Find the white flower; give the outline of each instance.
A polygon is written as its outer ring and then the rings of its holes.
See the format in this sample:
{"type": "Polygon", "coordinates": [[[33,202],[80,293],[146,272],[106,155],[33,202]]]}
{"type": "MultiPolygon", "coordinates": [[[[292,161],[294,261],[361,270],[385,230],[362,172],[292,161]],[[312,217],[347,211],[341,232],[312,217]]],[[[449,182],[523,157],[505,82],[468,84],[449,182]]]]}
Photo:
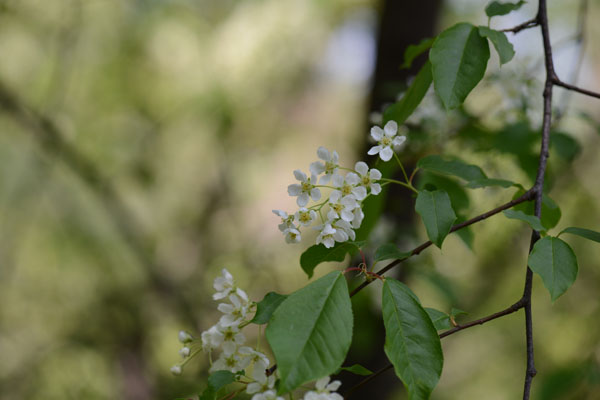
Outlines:
{"type": "Polygon", "coordinates": [[[324,172],[326,174],[320,178],[320,183],[324,184],[329,182],[332,176],[338,173],[339,167],[338,163],[339,159],[338,153],[334,150],[331,154],[328,150],[322,146],[318,148],[317,153],[318,157],[326,163],[318,161],[311,163],[310,168],[311,173],[315,175],[319,175],[324,172]]]}
{"type": "Polygon", "coordinates": [[[235,290],[234,280],[232,275],[224,268],[222,271],[222,276],[217,277],[214,281],[213,286],[217,293],[214,294],[213,297],[214,300],[218,300],[222,299],[226,297],[235,290]]]}
{"type": "Polygon", "coordinates": [[[275,391],[273,390],[269,390],[265,392],[257,394],[254,395],[251,400],[284,400],[284,398],[280,396],[277,396],[275,391]]]}
{"type": "Polygon", "coordinates": [[[316,389],[316,392],[312,391],[307,392],[303,400],[343,400],[342,396],[334,392],[341,386],[341,382],[337,380],[329,383],[331,377],[325,377],[318,380],[315,385],[316,389]]]}
{"type": "Polygon", "coordinates": [[[219,357],[212,365],[209,370],[211,372],[222,370],[227,370],[231,372],[236,372],[242,370],[248,365],[243,362],[242,357],[237,353],[236,348],[226,348],[224,347],[223,351],[219,357]]]}
{"type": "Polygon", "coordinates": [[[279,230],[283,232],[284,231],[289,228],[295,228],[294,221],[294,215],[288,215],[287,212],[280,210],[272,210],[273,213],[281,217],[282,221],[282,223],[278,225],[279,230]]]}
{"type": "Polygon", "coordinates": [[[295,243],[299,243],[301,240],[301,233],[298,229],[294,228],[289,228],[283,231],[284,236],[285,234],[285,239],[286,243],[292,244],[295,243]]]}
{"type": "Polygon", "coordinates": [[[337,231],[333,235],[334,240],[337,242],[344,242],[348,240],[348,239],[355,240],[356,235],[352,228],[352,225],[348,222],[342,219],[338,219],[330,222],[332,227],[337,231]]]}
{"type": "Polygon", "coordinates": [[[185,344],[190,342],[193,340],[192,336],[188,333],[182,330],[182,331],[179,332],[178,337],[180,342],[185,344]]]}
{"type": "Polygon", "coordinates": [[[382,175],[380,171],[376,169],[369,169],[366,163],[360,161],[355,164],[355,168],[356,172],[360,175],[360,185],[366,188],[369,188],[372,194],[375,195],[379,194],[381,191],[381,185],[375,182],[381,179],[382,175]]]}
{"type": "Polygon", "coordinates": [[[182,371],[182,369],[180,365],[175,365],[171,367],[170,370],[173,375],[181,375],[182,371]]]}
{"type": "Polygon", "coordinates": [[[301,207],[294,217],[301,225],[306,226],[310,226],[317,217],[317,213],[313,210],[309,210],[303,207],[301,207]]]}
{"type": "Polygon", "coordinates": [[[217,309],[224,314],[219,321],[219,325],[226,327],[234,325],[239,325],[244,318],[246,317],[250,304],[247,297],[245,298],[241,298],[235,294],[233,294],[228,297],[232,304],[222,303],[218,305],[217,309]]]}
{"type": "Polygon", "coordinates": [[[371,135],[378,143],[378,145],[372,147],[368,152],[369,155],[373,155],[378,154],[383,161],[388,161],[392,158],[393,154],[392,146],[398,146],[404,143],[406,139],[404,135],[396,136],[398,132],[398,124],[394,121],[390,121],[385,125],[383,130],[377,126],[371,127],[371,135]]]}
{"type": "Polygon", "coordinates": [[[333,235],[336,233],[336,230],[332,227],[330,223],[327,223],[315,228],[321,231],[320,232],[316,239],[316,245],[323,243],[326,248],[332,248],[335,244],[335,240],[333,235]]]}
{"type": "Polygon", "coordinates": [[[217,325],[210,327],[210,329],[201,333],[201,337],[202,347],[205,352],[209,352],[216,348],[220,346],[223,341],[224,335],[219,329],[217,325]]]}
{"type": "Polygon", "coordinates": [[[353,195],[359,201],[364,199],[367,195],[366,187],[361,186],[357,186],[360,184],[361,180],[357,174],[350,172],[344,177],[337,175],[334,176],[332,182],[333,186],[337,188],[343,196],[353,195]]]}
{"type": "Polygon", "coordinates": [[[353,220],[354,216],[353,210],[359,206],[353,195],[349,195],[342,197],[342,193],[339,191],[333,191],[330,196],[329,201],[330,210],[327,215],[328,219],[332,219],[341,218],[349,222],[353,220]]]}
{"type": "MultiPolygon", "coordinates": [[[[223,336],[222,346],[224,350],[227,348],[236,348],[242,344],[246,341],[244,334],[240,331],[238,325],[231,325],[233,326],[223,327],[219,329],[223,336]]],[[[216,326],[219,327],[219,324],[216,326]]]]}
{"type": "Polygon", "coordinates": [[[247,357],[249,357],[250,363],[254,363],[254,369],[265,370],[269,367],[270,362],[267,356],[264,354],[250,347],[244,346],[238,349],[239,353],[247,357]]]}
{"type": "Polygon", "coordinates": [[[354,219],[352,221],[352,228],[357,229],[361,226],[363,220],[365,215],[362,209],[362,208],[358,207],[353,211],[354,215],[354,219]]]}
{"type": "Polygon", "coordinates": [[[189,347],[185,346],[184,347],[180,349],[179,354],[184,358],[188,357],[190,355],[191,351],[189,347]]]}
{"type": "Polygon", "coordinates": [[[249,394],[253,394],[261,392],[265,392],[273,388],[276,380],[274,375],[267,376],[265,369],[257,368],[255,365],[252,375],[254,382],[248,384],[246,391],[249,394]]]}
{"type": "Polygon", "coordinates": [[[301,182],[300,184],[292,184],[288,186],[288,192],[290,196],[298,196],[297,203],[301,208],[307,205],[309,200],[309,195],[313,201],[317,201],[321,198],[321,194],[319,189],[315,187],[314,183],[316,183],[317,179],[315,174],[312,174],[309,179],[306,174],[299,170],[295,170],[294,174],[297,180],[301,182]]]}

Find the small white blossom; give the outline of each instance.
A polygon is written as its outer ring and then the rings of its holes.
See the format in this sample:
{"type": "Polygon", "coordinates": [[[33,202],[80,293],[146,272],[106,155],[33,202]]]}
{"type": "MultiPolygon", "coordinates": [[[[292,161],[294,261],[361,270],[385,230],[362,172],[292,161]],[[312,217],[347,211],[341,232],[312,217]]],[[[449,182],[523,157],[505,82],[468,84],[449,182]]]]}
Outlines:
{"type": "Polygon", "coordinates": [[[185,346],[184,347],[180,349],[179,354],[184,358],[188,357],[190,355],[191,351],[189,347],[185,346]]]}
{"type": "Polygon", "coordinates": [[[233,294],[228,297],[232,304],[222,303],[218,305],[217,309],[224,314],[219,321],[219,325],[226,327],[235,325],[239,325],[246,316],[250,306],[247,296],[244,300],[235,294],[233,294]]]}
{"type": "Polygon", "coordinates": [[[360,228],[361,225],[365,215],[362,209],[362,208],[358,207],[353,211],[354,215],[354,219],[352,221],[352,229],[356,229],[360,228]]]}
{"type": "Polygon", "coordinates": [[[330,222],[332,227],[337,231],[333,235],[336,242],[344,242],[348,240],[348,239],[355,240],[356,236],[354,232],[350,223],[342,219],[338,219],[330,222]]]}
{"type": "Polygon", "coordinates": [[[218,328],[216,324],[206,331],[202,332],[201,337],[202,347],[205,352],[209,352],[219,347],[223,341],[224,335],[218,328]]]}
{"type": "Polygon", "coordinates": [[[222,299],[226,297],[236,289],[234,283],[233,276],[224,268],[222,271],[222,276],[217,277],[214,281],[213,286],[217,293],[213,294],[213,299],[218,300],[222,299]]]}
{"type": "Polygon", "coordinates": [[[294,174],[297,180],[301,182],[300,184],[292,184],[288,186],[288,192],[290,196],[298,196],[297,203],[301,208],[307,205],[310,197],[313,201],[317,201],[321,198],[321,194],[319,189],[314,185],[317,181],[316,175],[313,173],[309,179],[306,174],[299,170],[295,170],[294,174]]]}
{"type": "Polygon", "coordinates": [[[321,225],[317,228],[320,232],[316,239],[316,243],[317,245],[321,243],[327,248],[332,248],[335,244],[335,240],[333,235],[337,232],[336,231],[329,222],[325,224],[321,225]]]}
{"type": "Polygon", "coordinates": [[[338,173],[339,167],[338,163],[339,159],[339,154],[335,151],[331,153],[324,147],[322,146],[317,149],[317,154],[320,159],[325,163],[318,161],[311,163],[310,168],[311,173],[318,176],[322,173],[326,173],[320,179],[320,183],[324,184],[329,182],[332,176],[338,173]]]}
{"type": "Polygon", "coordinates": [[[275,391],[273,390],[269,390],[265,392],[257,394],[254,395],[251,400],[284,400],[284,398],[280,396],[277,396],[275,391]]]}
{"type": "Polygon", "coordinates": [[[360,161],[355,164],[355,171],[359,174],[360,178],[360,185],[364,187],[369,189],[374,196],[380,193],[382,189],[380,183],[375,183],[383,177],[380,171],[376,169],[369,169],[366,163],[360,161]]]}
{"type": "Polygon", "coordinates": [[[310,226],[317,217],[317,213],[313,210],[309,210],[303,207],[301,207],[294,217],[302,226],[310,226]]]}
{"type": "Polygon", "coordinates": [[[231,372],[236,372],[244,369],[247,365],[244,361],[242,357],[237,353],[236,348],[226,348],[224,345],[223,351],[219,357],[212,365],[209,370],[211,372],[222,370],[227,370],[231,372]]]}
{"type": "Polygon", "coordinates": [[[330,196],[329,201],[330,210],[327,215],[328,219],[332,219],[341,218],[344,220],[349,222],[353,220],[354,216],[353,210],[358,207],[358,203],[353,195],[349,195],[342,197],[342,193],[339,191],[333,191],[330,196]]]}
{"type": "Polygon", "coordinates": [[[283,232],[284,231],[289,228],[295,228],[294,221],[294,215],[288,215],[287,212],[280,210],[272,210],[273,213],[281,217],[282,221],[278,226],[279,230],[283,232]]]}
{"type": "Polygon", "coordinates": [[[182,331],[179,332],[178,337],[180,342],[185,344],[190,342],[193,340],[192,336],[188,333],[182,330],[182,331]]]}
{"type": "Polygon", "coordinates": [[[182,371],[182,369],[180,365],[175,365],[171,367],[170,370],[173,375],[181,375],[182,371]]]}
{"type": "Polygon", "coordinates": [[[248,384],[246,391],[249,394],[253,394],[267,391],[274,388],[276,377],[273,375],[267,376],[265,369],[257,368],[256,364],[255,366],[252,375],[254,382],[248,384]]]}
{"type": "Polygon", "coordinates": [[[301,233],[298,229],[294,228],[289,228],[283,231],[284,236],[285,234],[285,239],[286,243],[292,244],[295,243],[299,243],[301,240],[301,233]]]}
{"type": "Polygon", "coordinates": [[[340,193],[344,196],[353,195],[358,201],[362,200],[367,197],[367,193],[366,188],[362,186],[358,186],[361,181],[360,177],[356,173],[350,172],[344,177],[339,175],[335,175],[332,180],[333,186],[337,188],[340,193]]]}
{"type": "Polygon", "coordinates": [[[393,155],[392,146],[399,146],[405,142],[407,136],[399,135],[401,136],[396,136],[398,132],[398,124],[394,121],[390,121],[385,125],[383,130],[379,127],[375,126],[371,128],[371,135],[378,143],[378,145],[372,147],[368,152],[369,155],[379,154],[380,158],[384,161],[389,161],[393,155]]]}
{"type": "Polygon", "coordinates": [[[329,383],[331,377],[325,377],[318,380],[315,385],[317,391],[310,391],[305,394],[304,400],[343,400],[342,396],[334,392],[341,386],[341,382],[337,380],[329,383]]]}
{"type": "Polygon", "coordinates": [[[238,349],[239,353],[249,358],[250,363],[254,363],[254,369],[265,370],[269,367],[270,363],[269,359],[266,355],[247,346],[243,346],[238,349]]]}

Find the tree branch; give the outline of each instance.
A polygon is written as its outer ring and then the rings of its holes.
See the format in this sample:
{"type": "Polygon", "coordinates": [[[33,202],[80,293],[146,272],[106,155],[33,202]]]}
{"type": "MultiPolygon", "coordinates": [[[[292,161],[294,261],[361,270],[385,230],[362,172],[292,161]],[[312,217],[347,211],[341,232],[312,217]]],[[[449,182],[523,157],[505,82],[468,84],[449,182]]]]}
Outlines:
{"type": "Polygon", "coordinates": [[[538,18],[536,17],[527,21],[512,28],[504,29],[503,29],[499,31],[506,32],[511,32],[515,34],[523,30],[535,27],[539,25],[538,18]]]}
{"type": "MultiPolygon", "coordinates": [[[[451,228],[450,233],[454,232],[468,226],[486,219],[500,212],[513,207],[523,202],[532,200],[535,194],[534,190],[529,190],[519,197],[491,210],[470,219],[459,224],[455,225],[451,228]]],[[[430,241],[426,241],[413,249],[408,257],[402,259],[398,259],[392,262],[380,270],[375,273],[378,275],[382,275],[399,264],[411,257],[419,254],[424,250],[434,244],[430,241]]],[[[366,280],[362,283],[350,293],[350,297],[354,296],[357,293],[372,282],[371,280],[366,280]]]]}
{"type": "Polygon", "coordinates": [[[564,82],[560,80],[557,76],[553,76],[551,82],[555,85],[560,86],[566,89],[573,91],[592,97],[600,99],[600,93],[595,92],[584,89],[578,87],[564,82]]]}

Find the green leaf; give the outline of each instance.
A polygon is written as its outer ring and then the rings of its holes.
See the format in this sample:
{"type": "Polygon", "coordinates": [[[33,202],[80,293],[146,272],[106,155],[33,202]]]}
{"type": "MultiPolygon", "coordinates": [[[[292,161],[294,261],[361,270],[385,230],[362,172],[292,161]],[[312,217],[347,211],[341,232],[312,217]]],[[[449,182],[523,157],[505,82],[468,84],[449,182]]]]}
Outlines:
{"type": "Polygon", "coordinates": [[[335,271],[330,273],[288,296],[275,311],[266,330],[266,336],[276,359],[280,379],[279,394],[289,392],[302,384],[331,374],[339,368],[346,357],[352,338],[353,321],[352,310],[346,280],[341,272],[335,271]]]}
{"type": "Polygon", "coordinates": [[[341,243],[337,243],[333,248],[327,248],[322,244],[310,246],[305,252],[303,252],[300,258],[300,263],[302,268],[310,279],[313,275],[313,273],[316,266],[323,262],[334,261],[340,262],[344,261],[346,254],[354,255],[355,253],[359,251],[360,247],[364,246],[365,242],[345,242],[341,243]]]}
{"type": "Polygon", "coordinates": [[[384,122],[391,120],[396,121],[400,126],[411,115],[421,102],[430,87],[432,80],[431,64],[428,60],[423,66],[406,92],[400,100],[388,108],[384,112],[384,122]]]}
{"type": "Polygon", "coordinates": [[[571,136],[567,134],[560,132],[552,132],[550,136],[550,143],[551,149],[554,149],[559,156],[568,162],[572,162],[581,152],[581,146],[578,141],[571,136]]]}
{"type": "Polygon", "coordinates": [[[460,315],[465,315],[469,314],[465,311],[457,308],[452,307],[450,315],[453,317],[456,317],[460,315]]]}
{"type": "Polygon", "coordinates": [[[478,28],[480,36],[484,38],[487,38],[491,41],[499,56],[501,65],[511,61],[515,54],[513,46],[508,40],[504,32],[494,30],[484,26],[479,26],[478,28]]]}
{"type": "Polygon", "coordinates": [[[520,220],[525,222],[529,224],[531,228],[539,232],[545,232],[546,230],[538,217],[532,215],[526,214],[522,211],[514,210],[509,209],[502,212],[507,218],[520,220]]]}
{"type": "MultiPolygon", "coordinates": [[[[541,222],[544,227],[548,230],[553,228],[557,225],[561,218],[561,211],[558,206],[548,195],[544,194],[542,198],[542,207],[541,222]]],[[[525,214],[534,215],[534,201],[527,201],[516,206],[512,209],[519,211],[523,211],[525,214]]],[[[514,194],[513,199],[517,198],[526,192],[521,189],[514,194]]]]}
{"type": "Polygon", "coordinates": [[[521,185],[508,180],[491,178],[485,178],[481,179],[477,179],[469,181],[465,186],[472,189],[488,187],[493,186],[499,186],[503,188],[508,188],[514,186],[521,187],[521,185]]]}
{"type": "Polygon", "coordinates": [[[468,23],[459,23],[441,33],[435,41],[429,55],[432,66],[432,72],[435,89],[446,109],[453,109],[461,105],[467,96],[483,77],[485,72],[490,55],[488,41],[480,36],[476,27],[468,23]]]}
{"type": "Polygon", "coordinates": [[[497,1],[493,1],[487,5],[485,10],[486,14],[490,18],[494,16],[502,16],[519,9],[523,5],[527,2],[523,1],[520,1],[516,3],[501,3],[497,1]]]}
{"type": "Polygon", "coordinates": [[[409,257],[411,254],[411,252],[404,252],[400,251],[398,247],[394,244],[388,243],[390,244],[385,244],[381,246],[376,250],[375,255],[375,262],[391,259],[403,259],[409,257]]]}
{"type": "Polygon", "coordinates": [[[425,38],[415,45],[409,45],[406,49],[404,53],[404,61],[400,68],[402,69],[406,69],[410,68],[414,59],[423,53],[430,49],[435,39],[436,38],[425,38]]]}
{"type": "Polygon", "coordinates": [[[433,308],[424,307],[425,310],[431,319],[433,323],[436,330],[442,330],[451,328],[450,317],[449,315],[443,312],[433,308]]]}
{"type": "Polygon", "coordinates": [[[425,189],[430,191],[441,190],[447,192],[451,200],[452,208],[456,211],[458,211],[470,208],[470,200],[464,187],[460,184],[453,177],[445,176],[427,171],[424,171],[418,175],[417,185],[417,189],[421,190],[425,189]]]}
{"type": "Polygon", "coordinates": [[[259,325],[268,323],[273,313],[277,308],[288,296],[286,295],[279,294],[275,292],[268,292],[265,296],[261,302],[257,303],[257,310],[254,317],[250,322],[252,323],[259,324],[259,325]]]}
{"type": "Polygon", "coordinates": [[[339,370],[347,371],[352,373],[356,375],[365,376],[367,376],[373,374],[373,372],[366,368],[358,364],[355,364],[349,367],[343,367],[339,370]]]}
{"type": "Polygon", "coordinates": [[[438,155],[430,155],[422,158],[417,162],[417,167],[426,170],[446,175],[457,176],[467,181],[485,179],[486,175],[480,167],[462,162],[462,161],[457,159],[447,160],[438,155]]]}
{"type": "Polygon", "coordinates": [[[440,340],[435,327],[427,312],[421,305],[418,299],[407,286],[398,281],[388,277],[384,282],[382,294],[382,309],[386,335],[384,350],[394,367],[396,375],[401,379],[408,392],[408,400],[428,400],[439,379],[443,365],[443,355],[440,340]]]}
{"type": "Polygon", "coordinates": [[[580,236],[587,239],[600,243],[600,232],[595,231],[583,228],[573,227],[568,227],[559,233],[558,237],[559,236],[563,233],[568,233],[580,236]]]}
{"type": "Polygon", "coordinates": [[[416,212],[420,215],[426,228],[429,239],[440,249],[445,238],[448,234],[454,222],[457,218],[452,208],[449,196],[445,191],[435,191],[431,192],[426,190],[422,190],[418,194],[415,207],[416,212]]]}
{"type": "Polygon", "coordinates": [[[528,258],[528,264],[532,271],[540,275],[545,286],[550,293],[553,302],[568,289],[576,279],[578,268],[576,257],[573,251],[567,243],[555,237],[547,236],[536,242],[533,249],[528,258]]]}
{"type": "Polygon", "coordinates": [[[208,385],[201,395],[199,400],[216,400],[218,391],[222,388],[229,384],[233,383],[236,379],[234,374],[229,371],[221,370],[213,373],[209,376],[208,381],[208,385]]]}

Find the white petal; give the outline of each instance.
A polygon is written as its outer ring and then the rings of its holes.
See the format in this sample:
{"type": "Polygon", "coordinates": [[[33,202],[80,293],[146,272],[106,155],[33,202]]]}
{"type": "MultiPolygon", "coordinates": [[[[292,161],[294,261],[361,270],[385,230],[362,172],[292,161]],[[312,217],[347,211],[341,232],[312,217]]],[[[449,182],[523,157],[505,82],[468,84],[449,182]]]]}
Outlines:
{"type": "Polygon", "coordinates": [[[302,190],[302,186],[299,184],[290,184],[287,189],[290,196],[297,196],[300,194],[302,190]]]}
{"type": "Polygon", "coordinates": [[[324,246],[327,248],[331,248],[335,246],[335,240],[331,237],[329,237],[323,241],[324,246]]]}
{"type": "Polygon", "coordinates": [[[398,130],[398,123],[397,125],[396,121],[390,120],[392,121],[388,121],[386,125],[384,127],[385,135],[389,137],[395,136],[398,130]]]}
{"type": "Polygon", "coordinates": [[[373,128],[372,126],[370,133],[371,133],[371,137],[377,141],[379,141],[382,139],[384,132],[380,127],[374,126],[373,128]]]}
{"type": "Polygon", "coordinates": [[[361,186],[360,187],[356,187],[352,189],[352,193],[356,198],[356,199],[360,201],[365,199],[367,195],[367,191],[365,187],[361,186]]]}
{"type": "Polygon", "coordinates": [[[276,215],[280,216],[282,218],[287,218],[288,216],[287,212],[280,210],[272,210],[272,212],[276,215]]]}
{"type": "Polygon", "coordinates": [[[298,196],[297,201],[298,206],[303,207],[307,205],[309,200],[309,196],[308,194],[303,192],[298,196]]]}
{"type": "Polygon", "coordinates": [[[337,231],[329,224],[326,224],[323,229],[322,233],[325,235],[328,235],[333,234],[337,231]]]}
{"type": "Polygon", "coordinates": [[[371,169],[369,173],[369,176],[371,180],[376,180],[374,181],[381,179],[382,175],[380,171],[376,169],[371,169]]]}
{"type": "Polygon", "coordinates": [[[328,150],[325,147],[321,146],[320,146],[317,151],[317,154],[319,158],[325,161],[329,161],[330,159],[330,154],[328,150]]]}
{"type": "Polygon", "coordinates": [[[334,175],[332,175],[332,185],[335,187],[340,187],[342,186],[344,181],[344,177],[340,175],[336,174],[334,175]]]}
{"type": "Polygon", "coordinates": [[[379,153],[383,147],[384,146],[376,145],[378,146],[373,146],[368,152],[367,154],[370,155],[374,155],[379,153]]]}
{"type": "Polygon", "coordinates": [[[342,193],[339,191],[337,190],[330,192],[329,203],[334,204],[338,203],[338,202],[342,196],[342,193]]]}
{"type": "Polygon", "coordinates": [[[332,209],[331,208],[327,214],[327,218],[330,219],[334,219],[339,217],[336,212],[332,209]]]}
{"type": "Polygon", "coordinates": [[[345,180],[348,184],[352,185],[356,185],[361,181],[360,177],[356,174],[352,172],[351,172],[346,175],[345,180]]]}
{"type": "Polygon", "coordinates": [[[321,196],[321,193],[319,189],[317,188],[313,188],[310,192],[310,196],[314,202],[320,200],[321,196]]]}
{"type": "Polygon", "coordinates": [[[294,170],[293,172],[296,179],[302,182],[305,182],[307,179],[307,175],[303,172],[300,170],[294,170]]]}
{"type": "Polygon", "coordinates": [[[351,193],[350,195],[344,196],[341,201],[340,203],[345,206],[346,209],[348,209],[352,210],[358,206],[356,199],[351,193]]]}
{"type": "Polygon", "coordinates": [[[322,163],[317,161],[310,164],[309,171],[310,169],[311,174],[319,175],[325,171],[325,165],[322,163]]]}
{"type": "Polygon", "coordinates": [[[339,380],[335,380],[327,385],[326,389],[332,392],[336,392],[341,385],[341,383],[339,380]]]}
{"type": "Polygon", "coordinates": [[[379,184],[372,184],[370,188],[371,188],[371,193],[374,195],[378,195],[381,191],[381,185],[379,184]]]}
{"type": "Polygon", "coordinates": [[[349,222],[353,220],[354,219],[354,215],[353,212],[347,210],[343,210],[341,213],[341,215],[342,219],[349,222]]]}
{"type": "Polygon", "coordinates": [[[399,146],[403,144],[406,140],[406,136],[398,136],[393,139],[392,144],[395,146],[399,146]]]}
{"type": "Polygon", "coordinates": [[[316,389],[320,391],[326,390],[325,389],[326,387],[330,380],[330,379],[329,375],[318,380],[315,384],[316,389]]]}
{"type": "Polygon", "coordinates": [[[325,184],[329,183],[333,175],[334,176],[336,175],[326,174],[322,176],[321,177],[319,181],[320,184],[325,184]]]}
{"type": "Polygon", "coordinates": [[[355,170],[362,176],[366,175],[368,171],[368,166],[365,162],[361,161],[360,161],[355,164],[355,170]]]}
{"type": "Polygon", "coordinates": [[[393,153],[392,149],[388,146],[387,146],[381,150],[379,154],[381,159],[386,162],[390,160],[392,158],[393,154],[393,153]]]}
{"type": "Polygon", "coordinates": [[[337,164],[339,160],[339,156],[337,152],[337,151],[334,150],[332,154],[332,157],[331,161],[335,164],[337,164]]]}

